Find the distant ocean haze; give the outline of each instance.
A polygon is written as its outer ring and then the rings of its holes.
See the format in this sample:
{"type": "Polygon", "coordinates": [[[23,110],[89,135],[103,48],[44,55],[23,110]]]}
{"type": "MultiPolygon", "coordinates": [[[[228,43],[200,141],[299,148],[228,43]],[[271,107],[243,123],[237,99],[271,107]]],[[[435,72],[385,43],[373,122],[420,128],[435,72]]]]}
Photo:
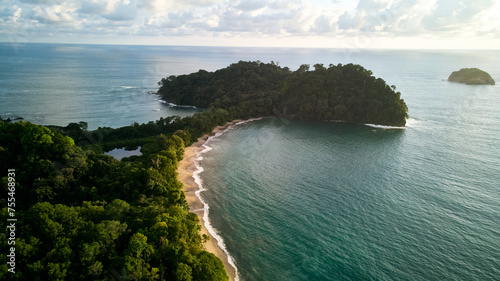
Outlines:
{"type": "Polygon", "coordinates": [[[498,280],[500,259],[500,203],[500,86],[472,86],[445,81],[451,72],[466,67],[476,67],[489,72],[495,81],[500,81],[500,51],[454,51],[370,50],[145,46],[75,45],[49,44],[18,44],[1,43],[0,49],[0,116],[5,119],[19,117],[38,124],[66,126],[70,122],[86,121],[90,128],[127,126],[135,122],[142,123],[173,115],[188,116],[198,109],[171,107],[152,93],[158,89],[157,82],[167,76],[191,73],[200,70],[215,71],[239,60],[275,62],[295,70],[302,64],[356,63],[372,71],[374,75],[397,87],[408,106],[410,116],[404,129],[372,127],[360,124],[308,122],[269,118],[235,127],[207,144],[214,149],[203,155],[201,178],[206,189],[202,194],[210,207],[210,222],[219,232],[234,259],[243,280],[498,280]]]}

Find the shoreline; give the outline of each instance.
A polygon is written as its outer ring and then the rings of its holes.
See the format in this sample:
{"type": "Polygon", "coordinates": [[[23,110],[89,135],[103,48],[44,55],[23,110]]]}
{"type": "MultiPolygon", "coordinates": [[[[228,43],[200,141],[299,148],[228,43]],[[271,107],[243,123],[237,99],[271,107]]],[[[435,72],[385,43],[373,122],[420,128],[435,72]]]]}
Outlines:
{"type": "Polygon", "coordinates": [[[210,237],[209,241],[204,243],[205,250],[214,254],[222,261],[230,281],[239,281],[238,271],[232,258],[225,248],[221,237],[216,234],[208,219],[208,206],[200,196],[200,192],[205,190],[201,184],[201,180],[198,175],[204,169],[198,165],[202,159],[201,154],[210,150],[204,144],[212,137],[220,135],[233,126],[260,119],[250,119],[248,120],[235,120],[228,122],[224,125],[215,127],[210,134],[207,134],[199,138],[196,142],[185,148],[183,159],[179,161],[177,170],[178,174],[178,178],[183,184],[183,190],[185,194],[186,200],[190,208],[190,211],[198,215],[202,227],[201,231],[201,235],[205,234],[210,237]]]}

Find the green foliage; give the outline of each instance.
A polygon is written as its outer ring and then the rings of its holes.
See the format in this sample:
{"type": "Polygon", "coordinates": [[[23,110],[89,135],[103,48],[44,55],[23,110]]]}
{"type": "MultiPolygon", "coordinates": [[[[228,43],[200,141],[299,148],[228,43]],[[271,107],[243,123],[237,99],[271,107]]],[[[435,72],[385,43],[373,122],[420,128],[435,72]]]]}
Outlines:
{"type": "MultiPolygon", "coordinates": [[[[371,72],[358,65],[349,64],[345,65],[331,65],[327,68],[320,64],[314,65],[314,70],[310,70],[309,65],[302,65],[296,71],[292,72],[287,68],[282,68],[272,63],[266,64],[259,62],[245,62],[241,61],[226,68],[213,72],[200,71],[189,75],[171,76],[159,82],[160,87],[158,92],[164,100],[181,105],[194,105],[198,107],[209,107],[225,109],[232,119],[279,115],[283,117],[313,120],[340,120],[361,123],[371,123],[387,125],[404,126],[407,118],[407,108],[405,102],[400,97],[400,93],[395,91],[395,87],[389,87],[383,79],[373,77],[371,72]]],[[[194,126],[199,128],[204,125],[190,120],[194,126]]]]}
{"type": "MultiPolygon", "coordinates": [[[[130,161],[117,161],[111,157],[77,147],[72,139],[61,134],[59,129],[52,130],[26,122],[8,123],[0,122],[0,165],[2,170],[16,169],[16,217],[20,223],[16,224],[16,274],[8,276],[10,280],[108,280],[119,277],[125,280],[225,280],[218,278],[226,274],[223,267],[212,266],[217,263],[203,256],[198,216],[189,212],[176,171],[178,162],[193,136],[186,124],[198,130],[208,129],[187,122],[169,129],[170,133],[158,134],[146,140],[154,143],[152,152],[130,161]],[[194,272],[200,268],[209,269],[209,273],[200,275],[194,272]]],[[[195,117],[209,124],[223,122],[225,113],[217,110],[195,117]]],[[[0,217],[0,227],[6,229],[7,209],[3,208],[0,217]]],[[[171,120],[185,122],[180,119],[162,120],[154,125],[164,129],[171,120]]],[[[7,253],[9,248],[6,238],[0,241],[0,251],[7,253]]],[[[0,179],[3,193],[7,194],[7,176],[0,179]]],[[[6,258],[3,254],[1,280],[5,280],[6,258]]],[[[82,126],[70,125],[69,130],[85,130],[82,126]]],[[[3,196],[0,201],[3,207],[8,203],[3,196]]],[[[116,134],[110,130],[109,135],[116,134]]]]}
{"type": "Polygon", "coordinates": [[[154,252],[153,247],[147,243],[148,238],[144,235],[140,233],[135,233],[130,239],[129,244],[127,248],[124,252],[125,256],[125,264],[126,270],[130,276],[135,280],[159,280],[158,269],[156,268],[151,268],[151,265],[149,263],[150,257],[154,252]]]}
{"type": "Polygon", "coordinates": [[[201,280],[205,281],[214,280],[228,280],[227,273],[222,269],[224,268],[223,264],[214,254],[207,252],[201,252],[198,257],[198,262],[197,262],[193,272],[195,280],[201,280]]]}
{"type": "Polygon", "coordinates": [[[404,126],[407,118],[407,106],[400,97],[400,93],[395,91],[395,87],[389,87],[383,79],[373,77],[371,72],[358,65],[349,64],[345,65],[330,65],[328,69],[320,65],[315,65],[315,71],[303,71],[299,70],[286,80],[278,99],[277,107],[279,111],[298,119],[319,120],[340,120],[361,123],[369,123],[400,126],[404,126]]]}
{"type": "Polygon", "coordinates": [[[190,281],[193,279],[192,274],[192,268],[188,265],[183,263],[179,263],[176,270],[175,276],[177,280],[182,281],[190,281]]]}
{"type": "Polygon", "coordinates": [[[180,105],[193,105],[202,108],[207,108],[212,107],[226,109],[233,118],[247,118],[259,116],[266,116],[272,114],[272,101],[270,93],[278,91],[280,84],[286,77],[290,75],[288,68],[282,68],[272,64],[266,64],[259,62],[245,62],[241,61],[226,68],[218,70],[212,73],[203,70],[189,75],[171,76],[159,82],[160,88],[158,92],[166,101],[180,105]]]}

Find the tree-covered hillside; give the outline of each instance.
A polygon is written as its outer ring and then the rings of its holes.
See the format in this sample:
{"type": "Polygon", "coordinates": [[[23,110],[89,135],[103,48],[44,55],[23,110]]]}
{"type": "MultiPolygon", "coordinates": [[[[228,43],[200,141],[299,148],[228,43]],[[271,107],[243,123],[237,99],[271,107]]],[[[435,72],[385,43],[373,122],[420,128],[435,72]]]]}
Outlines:
{"type": "Polygon", "coordinates": [[[279,115],[289,118],[294,118],[312,120],[337,120],[361,123],[371,123],[385,125],[404,126],[407,118],[407,107],[399,92],[395,91],[395,86],[388,86],[384,80],[372,76],[372,72],[358,65],[349,64],[345,65],[331,65],[327,68],[320,64],[314,65],[314,70],[310,70],[308,65],[303,65],[294,72],[273,63],[267,64],[259,62],[245,62],[241,61],[226,68],[211,72],[201,70],[196,73],[187,75],[171,76],[158,82],[160,87],[158,92],[165,101],[180,105],[192,105],[203,108],[213,107],[225,109],[236,118],[244,118],[279,115]]]}
{"type": "MultiPolygon", "coordinates": [[[[54,130],[27,122],[7,123],[0,120],[0,179],[2,192],[5,196],[1,197],[0,227],[7,232],[8,218],[15,217],[15,244],[9,244],[8,239],[1,239],[0,250],[3,254],[1,260],[0,280],[215,280],[228,280],[222,261],[203,248],[198,215],[189,212],[182,188],[176,173],[178,161],[182,158],[185,145],[191,143],[191,135],[181,130],[170,132],[175,126],[184,125],[183,120],[161,120],[163,127],[156,124],[131,126],[120,130],[107,129],[105,136],[102,131],[87,132],[76,124],[54,130]],[[144,148],[144,155],[119,161],[109,156],[86,149],[93,146],[78,147],[74,141],[87,136],[89,140],[100,135],[93,147],[114,141],[117,136],[123,137],[122,141],[140,141],[144,148]],[[15,273],[9,271],[6,253],[10,253],[13,247],[15,254],[15,273]],[[62,135],[59,130],[70,132],[74,138],[62,135]],[[161,130],[171,133],[162,134],[161,130]]],[[[206,122],[207,126],[218,124],[206,122]]]]}

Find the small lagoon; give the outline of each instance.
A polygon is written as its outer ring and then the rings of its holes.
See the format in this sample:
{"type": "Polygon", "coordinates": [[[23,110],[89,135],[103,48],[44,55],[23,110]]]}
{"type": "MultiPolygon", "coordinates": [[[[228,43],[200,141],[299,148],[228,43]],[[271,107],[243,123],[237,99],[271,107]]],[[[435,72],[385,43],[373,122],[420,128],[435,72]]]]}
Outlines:
{"type": "Polygon", "coordinates": [[[137,149],[133,150],[127,150],[125,147],[121,148],[116,148],[110,151],[103,153],[110,156],[118,160],[120,160],[123,158],[133,156],[141,156],[142,154],[140,151],[141,147],[139,146],[137,149]]]}

